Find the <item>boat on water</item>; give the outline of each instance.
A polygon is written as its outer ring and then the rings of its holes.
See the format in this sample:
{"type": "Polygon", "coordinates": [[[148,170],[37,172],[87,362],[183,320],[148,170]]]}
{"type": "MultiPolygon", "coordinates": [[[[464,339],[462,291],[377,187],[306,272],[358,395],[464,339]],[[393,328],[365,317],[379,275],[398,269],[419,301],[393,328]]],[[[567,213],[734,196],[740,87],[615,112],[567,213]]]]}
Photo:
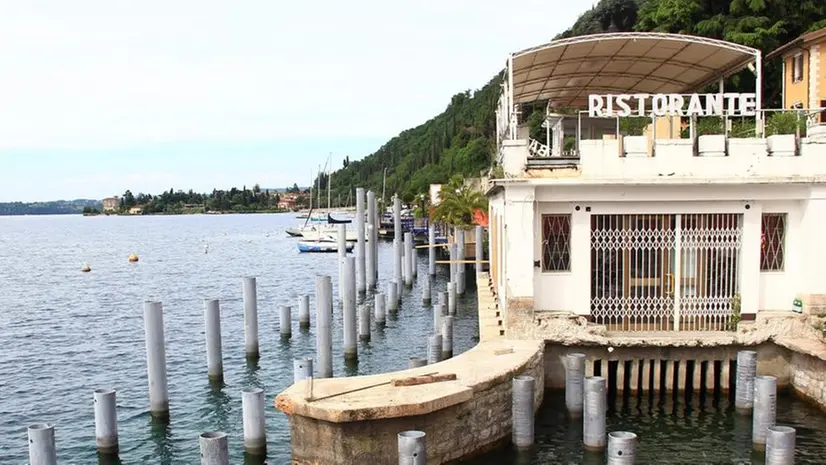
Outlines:
{"type": "MultiPolygon", "coordinates": [[[[331,252],[338,252],[338,244],[334,237],[326,236],[318,240],[308,240],[304,239],[299,241],[297,247],[300,252],[320,253],[331,252]]],[[[345,248],[348,253],[353,250],[355,244],[352,242],[345,242],[345,248]]]]}

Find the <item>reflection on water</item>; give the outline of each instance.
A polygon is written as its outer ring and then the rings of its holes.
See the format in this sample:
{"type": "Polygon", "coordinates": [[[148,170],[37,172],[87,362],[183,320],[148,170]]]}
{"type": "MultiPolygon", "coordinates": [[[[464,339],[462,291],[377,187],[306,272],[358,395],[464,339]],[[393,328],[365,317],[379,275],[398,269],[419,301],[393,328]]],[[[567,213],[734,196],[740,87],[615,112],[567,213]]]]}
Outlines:
{"type": "Polygon", "coordinates": [[[172,465],[175,451],[169,418],[154,418],[150,416],[149,423],[150,437],[155,446],[153,452],[154,457],[157,457],[161,465],[172,465]]]}
{"type": "Polygon", "coordinates": [[[106,454],[102,454],[98,452],[98,465],[122,465],[123,462],[121,460],[117,455],[106,454]]]}
{"type": "Polygon", "coordinates": [[[258,358],[247,358],[245,366],[244,377],[245,384],[244,389],[255,387],[256,388],[264,388],[264,386],[260,379],[259,375],[260,363],[258,358]]]}
{"type": "MultiPolygon", "coordinates": [[[[668,394],[610,397],[607,424],[607,431],[632,431],[640,438],[637,454],[637,464],[652,464],[755,465],[764,463],[764,452],[753,451],[751,439],[751,416],[736,415],[733,401],[727,398],[717,399],[710,395],[704,399],[699,394],[677,395],[668,394]]],[[[582,446],[582,419],[572,419],[566,415],[564,392],[548,391],[536,420],[536,445],[528,452],[516,452],[509,447],[468,461],[466,465],[572,465],[576,464],[601,465],[605,463],[605,453],[586,453],[582,446]]],[[[777,423],[797,428],[796,465],[823,464],[826,452],[826,441],[820,440],[826,433],[826,416],[814,407],[790,395],[780,395],[777,404],[777,423]]]]}
{"type": "Polygon", "coordinates": [[[223,382],[211,382],[207,385],[206,398],[206,404],[201,407],[201,418],[210,418],[210,423],[214,425],[212,429],[216,431],[229,431],[231,426],[230,416],[233,412],[231,397],[225,391],[226,387],[223,382]]]}

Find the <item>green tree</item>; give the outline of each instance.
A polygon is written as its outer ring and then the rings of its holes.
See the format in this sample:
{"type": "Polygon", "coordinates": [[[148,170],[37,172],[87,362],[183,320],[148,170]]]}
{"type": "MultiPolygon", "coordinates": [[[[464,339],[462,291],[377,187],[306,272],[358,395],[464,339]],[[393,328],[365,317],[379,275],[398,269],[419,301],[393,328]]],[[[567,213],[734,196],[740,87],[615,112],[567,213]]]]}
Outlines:
{"type": "Polygon", "coordinates": [[[434,210],[433,216],[433,220],[445,223],[453,226],[464,227],[473,225],[473,217],[476,210],[487,210],[487,199],[481,192],[474,190],[465,184],[464,179],[459,175],[452,176],[450,181],[442,186],[439,196],[439,203],[434,210]]]}

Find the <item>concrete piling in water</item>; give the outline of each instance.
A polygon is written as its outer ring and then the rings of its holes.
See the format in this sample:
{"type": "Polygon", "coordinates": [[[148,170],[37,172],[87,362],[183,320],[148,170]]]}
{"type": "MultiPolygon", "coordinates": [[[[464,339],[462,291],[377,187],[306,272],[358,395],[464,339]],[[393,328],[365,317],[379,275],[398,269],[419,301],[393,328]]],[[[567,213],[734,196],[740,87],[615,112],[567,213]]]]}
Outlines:
{"type": "Polygon", "coordinates": [[[421,431],[406,431],[398,434],[398,445],[399,465],[426,465],[427,461],[426,442],[425,444],[426,434],[421,431]]]}
{"type": "Polygon", "coordinates": [[[443,308],[442,309],[442,314],[446,315],[446,314],[450,313],[448,311],[448,296],[447,298],[448,293],[446,292],[439,292],[438,295],[438,305],[443,308]]]}
{"type": "Polygon", "coordinates": [[[226,433],[220,432],[205,432],[200,435],[200,449],[201,465],[229,465],[228,437],[226,433]]]}
{"type": "Polygon", "coordinates": [[[243,427],[244,446],[245,450],[248,454],[257,456],[266,455],[266,430],[265,417],[266,399],[263,389],[259,388],[245,389],[242,393],[242,405],[243,427]]]}
{"type": "Polygon", "coordinates": [[[403,264],[404,254],[402,245],[402,241],[394,239],[393,244],[394,270],[394,278],[393,280],[399,288],[404,281],[403,270],[403,264]]]}
{"type": "Polygon", "coordinates": [[[432,300],[431,280],[428,274],[423,281],[422,290],[422,301],[424,305],[429,305],[432,300]]]}
{"type": "Polygon", "coordinates": [[[436,273],[436,259],[435,236],[435,226],[431,223],[428,227],[428,271],[430,276],[434,276],[436,273]]]}
{"type": "Polygon", "coordinates": [[[116,406],[116,392],[114,389],[102,388],[94,391],[94,407],[95,429],[96,442],[99,453],[106,455],[116,455],[119,451],[118,428],[116,406]]]}
{"type": "Polygon", "coordinates": [[[280,323],[280,334],[282,338],[290,338],[292,334],[291,329],[291,316],[292,308],[289,306],[281,306],[280,309],[279,319],[280,323]]]}
{"type": "Polygon", "coordinates": [[[457,303],[456,282],[448,282],[447,285],[448,307],[448,315],[455,315],[456,313],[457,303]]]}
{"type": "MultiPolygon", "coordinates": [[[[457,258],[457,246],[455,242],[448,247],[449,254],[449,283],[455,283],[457,278],[456,275],[458,270],[455,261],[457,258]]],[[[455,241],[455,235],[454,238],[455,241]]]]}
{"type": "Polygon", "coordinates": [[[768,428],[776,425],[776,405],[777,393],[776,378],[773,376],[758,376],[754,378],[754,390],[752,428],[752,439],[753,447],[759,450],[765,448],[767,439],[768,428]]]}
{"type": "Polygon", "coordinates": [[[347,256],[346,239],[346,224],[340,222],[337,226],[337,254],[339,266],[338,268],[339,274],[338,279],[339,283],[338,287],[339,299],[339,305],[343,305],[344,279],[343,269],[344,267],[344,262],[347,256]]]}
{"type": "Polygon", "coordinates": [[[386,300],[386,309],[389,311],[394,311],[398,310],[399,306],[398,291],[398,286],[397,281],[393,280],[388,283],[388,288],[386,300]]]}
{"type": "Polygon", "coordinates": [[[331,378],[333,375],[332,352],[332,284],[330,276],[316,276],[316,295],[317,351],[316,360],[318,365],[316,378],[331,378]]]}
{"type": "Polygon", "coordinates": [[[418,271],[417,254],[414,241],[412,238],[412,232],[411,235],[410,251],[411,261],[411,270],[413,281],[417,278],[418,271]]]}
{"type": "Polygon", "coordinates": [[[483,236],[483,227],[478,225],[475,228],[475,270],[477,277],[480,276],[483,271],[483,264],[480,262],[484,259],[483,236]]]}
{"type": "Polygon", "coordinates": [[[299,328],[302,329],[308,329],[310,326],[310,316],[309,295],[301,295],[299,298],[299,312],[298,310],[299,328]]]}
{"type": "Polygon", "coordinates": [[[28,434],[29,458],[29,465],[57,465],[57,458],[55,440],[54,426],[47,424],[33,424],[28,426],[27,430],[28,434]]]}
{"type": "Polygon", "coordinates": [[[205,331],[207,362],[208,378],[212,381],[219,381],[223,380],[222,345],[222,340],[220,322],[220,305],[218,299],[209,299],[204,301],[205,313],[205,331]]]}
{"type": "MultiPolygon", "coordinates": [[[[460,296],[464,295],[466,284],[466,279],[465,272],[463,268],[458,268],[456,275],[456,284],[455,282],[456,294],[460,296]]],[[[464,265],[459,265],[462,266],[464,265]]]]}
{"type": "Polygon", "coordinates": [[[146,345],[150,412],[153,417],[166,419],[169,415],[169,405],[167,371],[165,349],[163,311],[161,302],[149,301],[144,304],[145,341],[146,345]]]}
{"type": "Polygon", "coordinates": [[[744,414],[750,413],[753,407],[754,399],[754,380],[756,373],[756,363],[757,355],[756,351],[745,350],[737,352],[737,364],[735,394],[735,407],[737,412],[744,414]]]}
{"type": "Polygon", "coordinates": [[[606,426],[607,396],[606,379],[600,376],[584,377],[583,424],[583,441],[585,449],[596,451],[604,450],[606,446],[606,426]]]}
{"type": "Polygon", "coordinates": [[[786,426],[772,426],[768,428],[765,455],[765,465],[794,465],[795,450],[796,444],[796,429],[786,426]]]}
{"type": "Polygon", "coordinates": [[[258,315],[257,294],[257,282],[255,277],[243,277],[243,284],[244,323],[245,331],[245,349],[247,358],[258,358],[260,354],[259,349],[258,315]]]}
{"type": "Polygon", "coordinates": [[[462,263],[465,259],[465,230],[457,228],[456,231],[457,242],[456,247],[456,258],[454,258],[460,262],[456,264],[456,287],[457,295],[464,295],[466,280],[465,281],[466,264],[462,263]]]}
{"type": "Polygon", "coordinates": [[[313,377],[313,359],[309,357],[299,357],[294,359],[294,383],[308,378],[313,377]]]}
{"type": "Polygon", "coordinates": [[[442,352],[441,357],[443,361],[453,357],[454,325],[454,317],[448,315],[443,317],[441,330],[442,334],[442,352]]]}
{"type": "Polygon", "coordinates": [[[442,320],[445,315],[441,306],[440,305],[436,305],[432,307],[433,313],[433,324],[434,332],[440,333],[442,328],[442,320]]]}
{"type": "Polygon", "coordinates": [[[382,326],[386,325],[386,314],[385,299],[385,295],[381,293],[377,293],[374,298],[374,314],[375,320],[377,325],[382,326]]]}
{"type": "Polygon", "coordinates": [[[377,283],[376,264],[377,266],[376,255],[377,250],[375,246],[376,237],[374,237],[375,231],[376,204],[375,199],[375,195],[373,191],[367,191],[367,205],[366,232],[367,236],[366,253],[366,284],[368,289],[375,289],[377,283]]]}
{"type": "Polygon", "coordinates": [[[363,305],[359,308],[358,325],[358,333],[360,341],[368,341],[371,339],[370,316],[370,309],[367,305],[363,305]]]}
{"type": "Polygon", "coordinates": [[[535,412],[534,408],[535,398],[534,392],[535,388],[535,378],[531,376],[523,376],[514,377],[512,383],[512,442],[515,448],[520,449],[530,448],[534,443],[534,424],[535,412]]]}
{"type": "Polygon", "coordinates": [[[357,321],[355,273],[356,257],[346,257],[343,270],[344,274],[344,289],[342,290],[343,302],[343,347],[345,360],[353,360],[357,359],[357,321]]]}
{"type": "Polygon", "coordinates": [[[582,415],[583,407],[583,388],[585,369],[586,355],[579,353],[575,353],[566,355],[565,364],[566,381],[565,392],[566,407],[569,414],[573,417],[578,417],[582,415]]]}
{"type": "Polygon", "coordinates": [[[608,434],[607,455],[607,465],[634,465],[636,461],[637,439],[637,435],[631,432],[617,431],[608,434]]]}
{"type": "Polygon", "coordinates": [[[393,200],[394,235],[393,247],[394,267],[394,278],[398,286],[403,282],[402,269],[402,249],[403,241],[401,215],[401,200],[398,195],[394,195],[393,200]]]}
{"type": "Polygon", "coordinates": [[[422,357],[410,357],[408,367],[409,369],[421,367],[427,365],[427,359],[422,357]]]}
{"type": "Polygon", "coordinates": [[[442,337],[440,333],[429,335],[428,342],[428,349],[427,356],[428,364],[433,364],[437,363],[441,361],[442,341],[442,337]]]}
{"type": "Polygon", "coordinates": [[[364,188],[356,188],[356,215],[355,222],[357,239],[356,242],[356,281],[356,291],[363,294],[366,290],[366,245],[365,222],[365,192],[364,188]]]}
{"type": "Polygon", "coordinates": [[[404,267],[405,265],[404,274],[405,284],[408,286],[412,286],[413,280],[413,269],[414,265],[413,248],[413,240],[411,231],[404,233],[404,267]]]}

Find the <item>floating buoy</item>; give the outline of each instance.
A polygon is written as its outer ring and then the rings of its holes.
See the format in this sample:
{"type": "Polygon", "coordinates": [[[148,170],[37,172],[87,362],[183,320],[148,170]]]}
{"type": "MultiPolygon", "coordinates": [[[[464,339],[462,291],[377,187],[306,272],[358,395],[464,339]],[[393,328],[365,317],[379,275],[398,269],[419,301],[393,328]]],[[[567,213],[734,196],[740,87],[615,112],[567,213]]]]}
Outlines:
{"type": "Polygon", "coordinates": [[[139,261],[139,257],[136,254],[132,253],[134,254],[130,254],[128,258],[129,262],[137,262],[139,261]]]}
{"type": "Polygon", "coordinates": [[[91,267],[88,264],[84,263],[81,268],[81,271],[85,273],[85,272],[89,272],[91,271],[91,267]]]}

